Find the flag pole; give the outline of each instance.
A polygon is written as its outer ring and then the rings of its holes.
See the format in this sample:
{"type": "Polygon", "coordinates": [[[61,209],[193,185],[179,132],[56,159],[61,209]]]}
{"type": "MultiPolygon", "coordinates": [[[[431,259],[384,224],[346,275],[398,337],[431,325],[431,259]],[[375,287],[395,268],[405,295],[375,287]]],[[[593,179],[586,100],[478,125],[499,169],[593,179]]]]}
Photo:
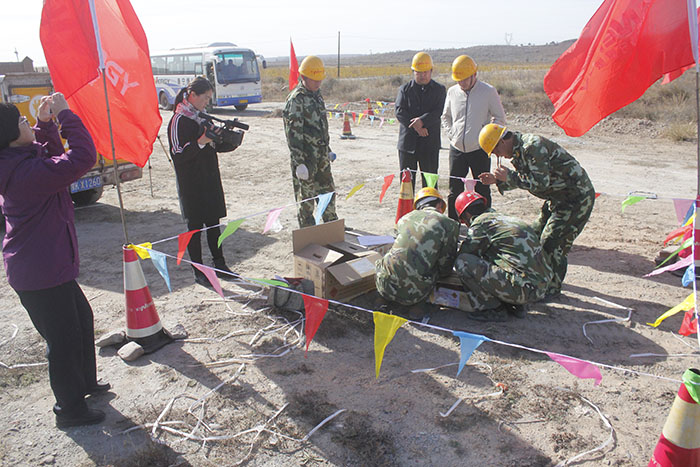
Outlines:
{"type": "Polygon", "coordinates": [[[116,159],[110,109],[106,81],[106,69],[99,30],[99,25],[97,19],[94,0],[89,0],[89,4],[96,42],[96,46],[99,58],[99,68],[101,73],[105,98],[111,146],[112,158],[115,183],[117,189],[120,211],[120,216],[124,234],[125,244],[129,244],[128,233],[125,219],[124,210],[119,178],[118,167],[116,159]]]}

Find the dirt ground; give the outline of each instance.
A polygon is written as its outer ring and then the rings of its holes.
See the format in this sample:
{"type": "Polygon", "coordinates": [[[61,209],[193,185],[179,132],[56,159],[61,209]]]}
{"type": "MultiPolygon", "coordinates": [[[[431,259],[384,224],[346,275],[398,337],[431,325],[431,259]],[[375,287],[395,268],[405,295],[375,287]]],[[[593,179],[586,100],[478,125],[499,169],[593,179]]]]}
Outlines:
{"type": "MultiPolygon", "coordinates": [[[[696,183],[695,145],[655,138],[659,129],[647,122],[608,119],[583,138],[568,138],[547,117],[509,115],[511,128],[547,135],[567,148],[587,169],[600,195],[589,223],[571,251],[563,296],[551,302],[535,304],[525,319],[494,323],[474,322],[455,310],[434,309],[428,324],[485,335],[491,339],[586,359],[617,368],[601,368],[602,384],[580,380],[542,354],[490,342],[480,345],[459,377],[455,377],[460,343],[450,334],[406,323],[387,347],[380,376],[375,380],[372,314],[352,308],[332,306],[304,356],[303,327],[294,313],[271,309],[248,288],[225,282],[227,305],[215,293],[194,283],[190,266],[167,259],[173,290],[172,294],[148,259],[141,264],[162,322],[168,330],[180,322],[190,336],[128,365],[110,347],[98,351],[98,372],[114,389],[88,403],[108,413],[104,425],[63,430],[55,429],[46,366],[0,369],[0,461],[5,465],[237,465],[554,465],[607,442],[611,431],[594,407],[606,418],[615,434],[605,447],[576,461],[585,465],[647,465],[685,370],[697,362],[697,340],[676,335],[681,315],[654,329],[645,324],[688,296],[679,279],[667,273],[645,280],[665,235],[678,225],[671,198],[694,198],[696,183]],[[659,199],[643,201],[620,212],[621,202],[631,190],[655,193],[659,199]],[[583,335],[584,322],[626,317],[632,308],[631,321],[588,325],[583,335]],[[312,427],[342,409],[339,414],[305,440],[312,427]],[[689,357],[636,357],[632,354],[694,354],[689,357]],[[462,402],[447,417],[443,415],[461,398],[462,402]]],[[[239,150],[219,156],[228,207],[228,221],[254,214],[223,244],[230,267],[244,277],[293,276],[291,233],[297,227],[288,157],[278,103],[265,103],[239,113],[219,111],[222,116],[237,116],[252,126],[239,150]],[[283,206],[281,232],[262,234],[267,210],[283,206]]],[[[332,166],[339,195],[337,210],[348,226],[382,235],[392,231],[399,186],[394,182],[382,204],[378,200],[383,176],[397,171],[397,125],[362,122],[352,128],[357,140],[340,141],[341,119],[331,121],[332,147],[339,156],[332,166]],[[365,187],[347,201],[345,197],[351,188],[365,181],[365,187]]],[[[110,188],[96,205],[75,211],[81,252],[80,283],[94,308],[97,334],[125,327],[121,245],[123,240],[116,190],[110,188]]],[[[130,240],[135,243],[154,242],[184,233],[172,169],[160,145],[156,141],[150,175],[122,187],[130,240]]],[[[3,276],[0,288],[0,361],[7,365],[44,362],[45,346],[3,276]]],[[[522,190],[494,195],[494,208],[534,221],[542,203],[522,190]]],[[[441,152],[439,188],[446,192],[448,161],[447,150],[441,152]]],[[[154,244],[155,249],[175,256],[177,240],[154,244]]],[[[372,294],[352,302],[372,310],[372,294]]],[[[163,112],[162,142],[171,112],[163,112]]]]}

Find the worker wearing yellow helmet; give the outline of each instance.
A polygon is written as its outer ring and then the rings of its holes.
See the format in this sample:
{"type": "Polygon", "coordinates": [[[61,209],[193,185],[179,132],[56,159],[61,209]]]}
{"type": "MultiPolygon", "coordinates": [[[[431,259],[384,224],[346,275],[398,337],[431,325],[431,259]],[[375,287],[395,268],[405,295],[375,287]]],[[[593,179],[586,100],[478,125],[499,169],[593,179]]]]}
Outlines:
{"type": "MultiPolygon", "coordinates": [[[[497,90],[489,84],[477,79],[477,63],[469,55],[460,55],[452,62],[452,79],[457,83],[448,89],[441,120],[450,140],[449,160],[450,172],[450,191],[448,197],[448,213],[451,218],[458,219],[458,215],[455,209],[455,201],[465,188],[462,179],[467,177],[471,170],[471,179],[477,179],[480,174],[490,171],[490,158],[480,147],[478,138],[481,128],[490,122],[505,125],[505,113],[497,90]]],[[[483,196],[488,208],[491,204],[491,192],[489,186],[476,182],[475,191],[483,196]]]]}
{"type": "MultiPolygon", "coordinates": [[[[445,87],[432,79],[433,63],[430,55],[424,52],[419,52],[414,55],[411,66],[412,72],[412,80],[400,87],[395,103],[396,118],[400,122],[398,145],[400,170],[407,169],[412,170],[412,181],[415,188],[415,175],[419,165],[421,172],[438,173],[440,141],[440,118],[444,105],[446,92],[445,87]]],[[[427,181],[423,176],[423,187],[427,187],[427,181]]]]}
{"type": "Polygon", "coordinates": [[[414,203],[415,210],[402,217],[397,225],[397,237],[390,251],[381,259],[376,262],[376,286],[381,297],[397,304],[409,306],[420,305],[407,311],[411,319],[420,318],[426,309],[423,305],[439,278],[448,275],[452,270],[454,261],[456,257],[459,232],[459,224],[444,215],[445,201],[436,188],[426,187],[417,192],[414,203]]]}
{"type": "Polygon", "coordinates": [[[286,138],[290,152],[292,176],[295,195],[298,205],[298,219],[300,227],[315,225],[316,221],[314,217],[315,204],[321,202],[319,195],[330,193],[331,199],[322,215],[323,221],[327,222],[337,219],[334,196],[335,189],[331,169],[330,162],[334,155],[330,149],[327,116],[325,104],[320,92],[322,81],[325,77],[324,65],[321,59],[315,56],[306,56],[299,67],[300,81],[287,98],[283,112],[283,119],[286,138]]]}
{"type": "Polygon", "coordinates": [[[479,138],[480,145],[487,154],[493,154],[510,160],[515,170],[499,165],[494,171],[480,175],[481,182],[487,184],[496,184],[500,193],[517,188],[525,189],[535,196],[545,200],[539,218],[533,226],[540,237],[543,251],[548,254],[554,272],[553,277],[548,286],[545,299],[559,296],[567,268],[567,256],[576,238],[582,231],[592,212],[595,196],[594,188],[586,172],[576,159],[556,143],[541,136],[508,130],[504,125],[488,124],[481,130],[479,138]]]}

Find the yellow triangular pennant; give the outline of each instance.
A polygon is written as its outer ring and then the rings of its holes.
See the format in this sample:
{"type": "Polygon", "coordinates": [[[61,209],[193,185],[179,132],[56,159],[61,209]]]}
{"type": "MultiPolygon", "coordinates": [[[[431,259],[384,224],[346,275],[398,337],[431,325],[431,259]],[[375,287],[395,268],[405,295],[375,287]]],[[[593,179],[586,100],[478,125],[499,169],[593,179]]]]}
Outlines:
{"type": "Polygon", "coordinates": [[[130,246],[137,254],[140,258],[140,259],[144,260],[150,258],[150,255],[148,250],[152,249],[152,243],[148,242],[147,242],[137,245],[130,245],[130,246]]]}
{"type": "Polygon", "coordinates": [[[364,186],[364,183],[361,183],[352,188],[350,192],[348,194],[345,199],[347,200],[351,197],[364,186]]]}
{"type": "Polygon", "coordinates": [[[378,378],[384,353],[386,347],[392,340],[396,332],[407,320],[398,316],[385,314],[380,312],[373,312],[375,328],[374,341],[376,378],[378,378]]]}
{"type": "Polygon", "coordinates": [[[664,313],[653,323],[646,323],[653,327],[657,327],[667,318],[676,314],[681,311],[687,311],[694,307],[694,295],[692,292],[683,302],[670,309],[664,313]]]}

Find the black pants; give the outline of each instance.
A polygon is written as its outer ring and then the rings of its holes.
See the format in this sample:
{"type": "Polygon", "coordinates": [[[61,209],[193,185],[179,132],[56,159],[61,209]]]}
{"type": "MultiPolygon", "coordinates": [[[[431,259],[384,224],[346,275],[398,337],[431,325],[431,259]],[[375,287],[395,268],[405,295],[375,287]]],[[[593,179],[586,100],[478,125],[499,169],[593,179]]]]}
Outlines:
{"type": "MultiPolygon", "coordinates": [[[[210,251],[215,262],[219,260],[223,260],[223,252],[222,248],[218,246],[218,239],[221,233],[220,228],[217,226],[206,230],[207,243],[210,251]]],[[[201,232],[196,232],[191,238],[187,247],[190,260],[203,265],[202,255],[201,236],[201,232]]],[[[188,231],[201,229],[205,226],[210,227],[219,224],[219,219],[208,221],[188,220],[188,231]]]]}
{"type": "MultiPolygon", "coordinates": [[[[466,153],[460,151],[452,146],[450,146],[449,158],[450,172],[450,180],[449,182],[450,192],[448,196],[448,214],[451,219],[458,220],[458,216],[455,209],[455,200],[464,190],[464,184],[460,178],[466,178],[471,169],[472,178],[477,179],[480,174],[490,171],[490,166],[491,162],[487,154],[481,149],[466,153]]],[[[476,182],[475,191],[483,196],[487,202],[487,207],[491,207],[491,192],[490,187],[479,182],[476,182]]]]}
{"type": "MultiPolygon", "coordinates": [[[[399,155],[400,171],[408,168],[412,170],[412,183],[415,194],[415,181],[416,171],[420,163],[420,172],[424,172],[437,174],[439,166],[439,146],[435,147],[428,147],[429,145],[424,143],[419,139],[414,153],[399,150],[399,155]]],[[[422,187],[428,186],[425,177],[422,177],[422,187]]]]}
{"type": "Polygon", "coordinates": [[[22,304],[27,311],[36,329],[46,341],[50,384],[58,405],[66,411],[82,410],[86,407],[84,397],[87,391],[96,385],[96,359],[95,354],[93,313],[90,305],[76,281],[72,280],[56,287],[32,291],[16,291],[22,304]]]}

